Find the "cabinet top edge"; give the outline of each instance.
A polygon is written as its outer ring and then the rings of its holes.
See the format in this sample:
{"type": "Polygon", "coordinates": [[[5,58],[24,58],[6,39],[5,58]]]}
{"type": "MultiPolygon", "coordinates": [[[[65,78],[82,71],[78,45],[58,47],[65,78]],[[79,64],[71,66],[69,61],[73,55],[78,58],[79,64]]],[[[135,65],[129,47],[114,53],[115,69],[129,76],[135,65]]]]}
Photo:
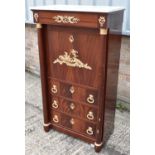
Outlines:
{"type": "Polygon", "coordinates": [[[34,11],[38,11],[42,10],[43,11],[60,11],[75,12],[83,12],[98,13],[110,13],[118,11],[122,11],[126,9],[124,7],[116,6],[94,6],[78,5],[49,5],[47,6],[38,6],[30,7],[30,10],[34,11]]]}

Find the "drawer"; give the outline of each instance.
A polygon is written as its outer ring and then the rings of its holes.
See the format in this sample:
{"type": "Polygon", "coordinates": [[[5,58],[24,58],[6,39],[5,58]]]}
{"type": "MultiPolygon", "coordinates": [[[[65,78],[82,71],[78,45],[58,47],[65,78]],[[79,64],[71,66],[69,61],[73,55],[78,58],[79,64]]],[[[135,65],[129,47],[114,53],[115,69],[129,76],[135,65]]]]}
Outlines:
{"type": "Polygon", "coordinates": [[[92,89],[84,87],[79,86],[69,83],[61,82],[57,80],[53,80],[53,78],[50,83],[50,91],[52,95],[57,95],[71,99],[75,101],[87,103],[92,105],[96,105],[98,102],[98,94],[97,90],[92,89]]]}
{"type": "Polygon", "coordinates": [[[97,120],[97,110],[98,109],[94,108],[81,104],[81,106],[82,116],[81,114],[82,118],[85,118],[83,119],[91,121],[96,122],[97,120]]]}
{"type": "Polygon", "coordinates": [[[74,131],[79,132],[86,135],[91,136],[95,136],[96,129],[96,125],[89,123],[73,117],[68,116],[64,114],[61,114],[61,125],[74,131]]]}
{"type": "Polygon", "coordinates": [[[67,83],[61,83],[60,86],[60,94],[65,97],[73,99],[79,101],[84,101],[85,99],[85,94],[86,92],[84,88],[80,87],[67,83]]]}
{"type": "Polygon", "coordinates": [[[62,96],[72,99],[76,101],[85,102],[91,104],[97,104],[97,91],[82,87],[81,87],[67,83],[61,83],[60,86],[60,92],[61,96],[62,96]]]}
{"type": "Polygon", "coordinates": [[[63,12],[57,12],[41,11],[36,11],[38,12],[34,12],[33,16],[36,23],[38,22],[42,24],[48,24],[64,26],[81,27],[98,28],[99,24],[98,20],[99,16],[100,15],[95,14],[81,13],[63,12]]]}
{"type": "Polygon", "coordinates": [[[96,133],[96,126],[95,124],[84,121],[81,120],[67,115],[57,112],[53,111],[52,114],[52,123],[60,125],[66,128],[74,131],[88,136],[95,137],[96,133]]]}
{"type": "Polygon", "coordinates": [[[74,116],[81,117],[79,118],[84,119],[90,121],[96,122],[97,118],[97,109],[95,108],[90,107],[86,105],[75,102],[70,101],[63,99],[61,101],[61,108],[64,113],[67,113],[74,116]]]}
{"type": "Polygon", "coordinates": [[[83,112],[81,110],[81,105],[78,103],[77,103],[63,99],[61,99],[61,104],[62,102],[61,106],[62,104],[61,108],[64,113],[67,113],[74,116],[81,117],[83,112]]]}

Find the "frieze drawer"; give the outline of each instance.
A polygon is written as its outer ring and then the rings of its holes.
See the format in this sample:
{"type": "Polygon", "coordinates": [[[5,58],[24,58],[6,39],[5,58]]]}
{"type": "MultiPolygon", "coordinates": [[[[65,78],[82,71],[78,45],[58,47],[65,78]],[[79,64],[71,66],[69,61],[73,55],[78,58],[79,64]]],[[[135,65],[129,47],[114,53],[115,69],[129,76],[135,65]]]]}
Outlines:
{"type": "Polygon", "coordinates": [[[58,25],[63,26],[81,27],[83,27],[98,28],[98,21],[99,15],[93,14],[84,13],[86,14],[79,13],[75,13],[57,12],[53,12],[45,11],[47,12],[41,11],[35,11],[33,15],[34,19],[34,20],[37,24],[38,22],[44,24],[58,25]]]}

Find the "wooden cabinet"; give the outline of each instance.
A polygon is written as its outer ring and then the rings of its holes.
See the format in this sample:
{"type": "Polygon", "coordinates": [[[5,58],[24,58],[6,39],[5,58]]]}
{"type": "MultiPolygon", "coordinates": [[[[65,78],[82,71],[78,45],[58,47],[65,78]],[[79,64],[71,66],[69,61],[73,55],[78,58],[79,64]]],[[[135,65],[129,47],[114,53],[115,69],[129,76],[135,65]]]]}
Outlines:
{"type": "Polygon", "coordinates": [[[83,140],[89,143],[93,143],[95,147],[95,151],[99,152],[113,131],[114,125],[115,106],[117,94],[117,86],[121,38],[121,33],[123,17],[123,8],[116,7],[92,6],[83,7],[79,6],[64,6],[55,5],[51,6],[37,7],[32,8],[34,20],[38,31],[38,42],[40,58],[41,79],[42,85],[43,104],[44,122],[44,128],[46,132],[53,128],[59,131],[83,140]]]}

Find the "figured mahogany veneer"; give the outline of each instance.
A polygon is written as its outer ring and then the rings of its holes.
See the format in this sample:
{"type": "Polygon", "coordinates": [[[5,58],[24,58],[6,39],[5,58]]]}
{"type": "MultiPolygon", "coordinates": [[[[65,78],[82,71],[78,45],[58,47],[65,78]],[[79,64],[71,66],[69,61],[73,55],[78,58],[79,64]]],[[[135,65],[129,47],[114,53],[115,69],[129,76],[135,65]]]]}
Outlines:
{"type": "Polygon", "coordinates": [[[97,11],[93,10],[88,12],[75,10],[77,12],[61,9],[52,8],[49,10],[45,9],[33,9],[34,22],[37,23],[38,33],[38,38],[40,62],[43,102],[44,128],[46,132],[53,128],[59,131],[77,138],[79,138],[89,143],[93,143],[95,147],[95,151],[99,152],[113,131],[114,125],[115,106],[117,94],[117,86],[121,38],[121,33],[123,17],[123,9],[113,9],[110,12],[101,10],[97,11]]]}

